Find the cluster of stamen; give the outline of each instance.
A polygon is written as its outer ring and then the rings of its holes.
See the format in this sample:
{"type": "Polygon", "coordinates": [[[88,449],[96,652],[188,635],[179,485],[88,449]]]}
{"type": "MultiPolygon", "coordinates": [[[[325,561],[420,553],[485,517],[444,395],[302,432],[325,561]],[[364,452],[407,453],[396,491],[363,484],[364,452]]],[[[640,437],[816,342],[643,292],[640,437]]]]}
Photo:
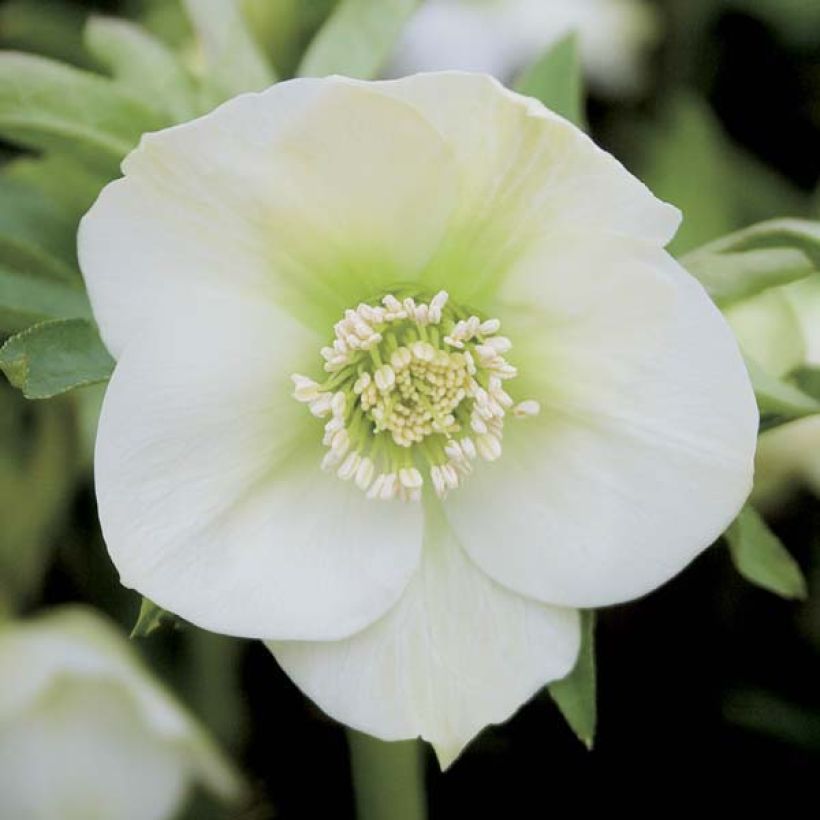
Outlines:
{"type": "Polygon", "coordinates": [[[349,309],[335,327],[335,340],[321,351],[327,376],[323,383],[294,373],[294,398],[308,405],[314,416],[326,419],[323,442],[328,448],[321,467],[335,471],[341,479],[354,481],[370,498],[420,500],[424,480],[420,467],[427,472],[438,496],[443,498],[469,474],[477,457],[492,462],[501,456],[504,420],[508,412],[517,417],[533,416],[540,410],[537,401],[514,402],[503,385],[518,372],[503,356],[513,347],[508,338],[498,335],[501,323],[496,319],[482,320],[448,305],[448,294],[442,290],[427,303],[388,294],[379,305],[360,304],[355,310],[349,309]]]}

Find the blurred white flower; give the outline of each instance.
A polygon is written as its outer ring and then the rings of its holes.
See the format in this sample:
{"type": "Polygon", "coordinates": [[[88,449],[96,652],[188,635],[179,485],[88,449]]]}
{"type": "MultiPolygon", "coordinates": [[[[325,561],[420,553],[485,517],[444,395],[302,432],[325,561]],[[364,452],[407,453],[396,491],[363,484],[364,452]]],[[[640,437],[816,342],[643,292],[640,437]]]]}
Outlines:
{"type": "Polygon", "coordinates": [[[123,581],[187,620],[216,631],[265,639],[289,675],[332,716],[381,738],[428,738],[446,765],[484,725],[504,720],[541,687],[572,668],[579,644],[577,607],[603,606],[644,594],[677,573],[728,526],[749,492],[757,423],[755,401],[732,333],[699,285],[663,249],[680,221],[678,211],[664,204],[575,126],[486,76],[443,72],[376,84],[337,78],[297,80],[236,98],[198,120],[145,137],[124,163],[125,178],[108,185],[80,227],[80,259],[103,338],[118,362],[103,405],[96,451],[97,492],[103,532],[123,581]]]}
{"type": "Polygon", "coordinates": [[[454,69],[489,73],[506,82],[534,61],[552,44],[575,30],[580,35],[582,59],[590,81],[600,92],[613,95],[628,94],[640,90],[645,79],[649,52],[659,39],[660,26],[658,14],[648,0],[426,0],[404,29],[388,70],[389,77],[424,71],[454,69]]]}
{"type": "MultiPolygon", "coordinates": [[[[726,315],[745,353],[774,375],[787,378],[799,367],[820,368],[820,276],[815,275],[796,283],[767,291],[728,309],[726,315]]],[[[816,415],[790,422],[763,433],[759,439],[752,501],[764,511],[772,512],[785,503],[800,488],[806,488],[820,497],[820,416],[816,415]]]]}
{"type": "Polygon", "coordinates": [[[234,798],[241,788],[236,774],[193,720],[150,675],[112,625],[94,612],[78,607],[66,607],[26,622],[6,622],[0,626],[0,799],[0,817],[16,820],[159,820],[174,817],[193,781],[198,781],[223,798],[234,798]]]}

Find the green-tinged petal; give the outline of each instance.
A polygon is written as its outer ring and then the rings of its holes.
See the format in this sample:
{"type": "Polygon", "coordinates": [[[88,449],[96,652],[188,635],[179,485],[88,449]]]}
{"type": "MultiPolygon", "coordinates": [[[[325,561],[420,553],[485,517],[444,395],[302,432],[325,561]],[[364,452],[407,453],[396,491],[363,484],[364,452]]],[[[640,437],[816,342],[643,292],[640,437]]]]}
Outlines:
{"type": "Polygon", "coordinates": [[[102,17],[91,17],[85,29],[85,41],[88,49],[115,77],[119,86],[125,89],[149,108],[164,112],[172,121],[180,121],[192,118],[199,112],[193,82],[175,54],[163,43],[141,27],[121,19],[102,17]]]}
{"type": "Polygon", "coordinates": [[[0,53],[0,135],[13,142],[29,148],[68,154],[95,168],[109,172],[115,170],[119,162],[136,144],[141,134],[166,125],[167,121],[160,115],[117,87],[114,82],[103,77],[34,55],[10,52],[0,53]]]}
{"type": "Polygon", "coordinates": [[[456,195],[457,180],[447,144],[412,107],[375,92],[368,86],[339,78],[330,80],[298,80],[279,84],[260,94],[241,95],[196,121],[147,136],[124,163],[125,178],[108,185],[80,227],[79,256],[103,339],[117,357],[131,337],[141,338],[164,307],[185,313],[190,295],[197,292],[240,293],[251,299],[274,302],[326,335],[345,310],[366,298],[380,295],[388,285],[415,280],[442,238],[456,195]]]}
{"type": "Polygon", "coordinates": [[[328,714],[359,730],[390,741],[419,735],[433,744],[442,767],[447,768],[467,744],[484,727],[507,719],[542,686],[565,675],[573,666],[581,642],[577,612],[539,604],[503,589],[481,572],[464,553],[444,519],[438,501],[427,504],[423,558],[418,571],[397,605],[375,624],[345,640],[328,642],[271,642],[267,644],[287,673],[328,714]]]}
{"type": "Polygon", "coordinates": [[[727,308],[724,313],[745,355],[774,376],[784,376],[804,362],[805,358],[805,343],[796,312],[782,289],[772,289],[727,308]]]}
{"type": "Polygon", "coordinates": [[[581,130],[544,108],[538,101],[508,91],[490,77],[456,72],[436,74],[420,75],[377,85],[379,92],[408,102],[433,124],[452,147],[461,181],[459,202],[446,238],[424,273],[429,284],[446,283],[452,298],[463,303],[483,303],[517,259],[548,234],[559,239],[565,230],[587,231],[589,239],[621,233],[662,246],[673,236],[680,218],[676,209],[657,200],[643,184],[629,174],[613,157],[598,148],[581,130]]]}
{"type": "Polygon", "coordinates": [[[514,384],[518,394],[541,403],[540,416],[505,426],[504,451],[497,463],[481,466],[447,502],[447,515],[471,557],[492,577],[517,591],[550,603],[586,607],[610,604],[644,594],[674,575],[718,537],[734,518],[750,490],[758,416],[747,373],[732,333],[701,287],[663,251],[624,238],[592,244],[582,235],[558,245],[549,241],[511,273],[500,296],[502,325],[512,340],[520,373],[514,384]]]}
{"type": "Polygon", "coordinates": [[[756,473],[752,502],[765,512],[777,510],[797,490],[804,486],[820,498],[820,414],[800,419],[767,431],[760,436],[756,458],[756,473]]]}
{"type": "Polygon", "coordinates": [[[106,395],[97,438],[96,485],[100,519],[107,546],[124,584],[141,592],[161,607],[209,630],[249,637],[327,639],[348,635],[372,622],[397,600],[417,564],[421,539],[421,510],[415,505],[394,506],[370,503],[358,488],[320,470],[322,425],[291,397],[290,374],[316,353],[317,338],[294,320],[267,304],[233,301],[221,295],[213,300],[190,300],[185,314],[171,315],[121,356],[106,395]]]}
{"type": "Polygon", "coordinates": [[[166,817],[180,801],[189,781],[194,778],[224,798],[236,797],[241,787],[236,773],[194,721],[150,675],[110,623],[83,608],[63,608],[29,622],[7,622],[0,630],[0,663],[4,671],[0,692],[0,804],[4,816],[107,816],[139,820],[166,817]]]}
{"type": "Polygon", "coordinates": [[[805,352],[804,364],[809,366],[820,367],[820,273],[800,282],[796,282],[784,288],[783,292],[790,304],[799,324],[803,337],[805,352]]]}

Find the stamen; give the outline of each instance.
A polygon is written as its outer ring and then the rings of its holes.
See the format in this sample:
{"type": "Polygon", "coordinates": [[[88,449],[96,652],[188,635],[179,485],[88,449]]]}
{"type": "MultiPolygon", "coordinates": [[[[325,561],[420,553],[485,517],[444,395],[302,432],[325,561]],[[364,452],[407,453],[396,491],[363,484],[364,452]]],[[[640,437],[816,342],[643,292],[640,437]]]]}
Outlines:
{"type": "Polygon", "coordinates": [[[439,291],[427,303],[410,296],[385,295],[377,305],[362,304],[347,310],[334,327],[335,339],[320,351],[328,377],[323,384],[301,374],[292,375],[294,399],[306,404],[314,416],[325,419],[323,443],[329,448],[322,461],[322,469],[335,471],[340,480],[351,481],[371,499],[420,501],[426,472],[436,494],[443,499],[472,472],[477,457],[493,462],[501,456],[505,415],[522,419],[539,413],[538,401],[526,400],[516,403],[502,385],[517,375],[517,369],[504,358],[513,346],[509,338],[497,335],[502,324],[496,319],[481,319],[451,305],[446,291],[439,291]]]}

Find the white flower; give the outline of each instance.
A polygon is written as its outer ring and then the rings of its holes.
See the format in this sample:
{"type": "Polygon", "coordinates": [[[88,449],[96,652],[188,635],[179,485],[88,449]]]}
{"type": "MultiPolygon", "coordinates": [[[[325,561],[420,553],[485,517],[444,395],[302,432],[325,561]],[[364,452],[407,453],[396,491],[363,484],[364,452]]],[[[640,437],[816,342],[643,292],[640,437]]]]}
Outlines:
{"type": "MultiPolygon", "coordinates": [[[[787,379],[801,366],[820,368],[820,276],[814,275],[804,280],[764,292],[727,309],[725,313],[745,353],[772,374],[787,379]]],[[[752,501],[764,511],[772,511],[784,504],[802,486],[820,497],[820,414],[783,424],[760,435],[756,459],[755,483],[752,501]]]]}
{"type": "Polygon", "coordinates": [[[590,80],[599,91],[615,95],[633,92],[641,88],[646,72],[648,51],[659,39],[659,23],[656,11],[647,0],[427,0],[410,20],[403,32],[389,68],[391,77],[421,71],[455,69],[489,73],[506,81],[533,62],[552,44],[575,30],[580,36],[583,63],[590,80]]]}
{"type": "Polygon", "coordinates": [[[90,610],[67,607],[26,622],[9,622],[0,626],[0,806],[0,817],[17,819],[82,820],[99,817],[108,820],[159,820],[175,816],[190,785],[197,780],[224,798],[236,797],[240,787],[235,773],[189,715],[152,679],[114,628],[90,610]]]}
{"type": "Polygon", "coordinates": [[[663,251],[680,218],[574,126],[485,76],[444,72],[373,84],[338,78],[296,80],[236,98],[199,120],[147,136],[124,163],[125,178],[108,186],[81,225],[80,256],[101,333],[118,362],[104,402],[96,452],[97,495],[104,536],[124,583],[205,629],[264,639],[291,677],[331,715],[387,739],[423,735],[446,763],[486,724],[503,720],[540,687],[570,671],[580,642],[576,607],[602,606],[642,595],[675,574],[722,532],[748,495],[757,423],[755,403],[733,336],[699,285],[663,251]]]}

